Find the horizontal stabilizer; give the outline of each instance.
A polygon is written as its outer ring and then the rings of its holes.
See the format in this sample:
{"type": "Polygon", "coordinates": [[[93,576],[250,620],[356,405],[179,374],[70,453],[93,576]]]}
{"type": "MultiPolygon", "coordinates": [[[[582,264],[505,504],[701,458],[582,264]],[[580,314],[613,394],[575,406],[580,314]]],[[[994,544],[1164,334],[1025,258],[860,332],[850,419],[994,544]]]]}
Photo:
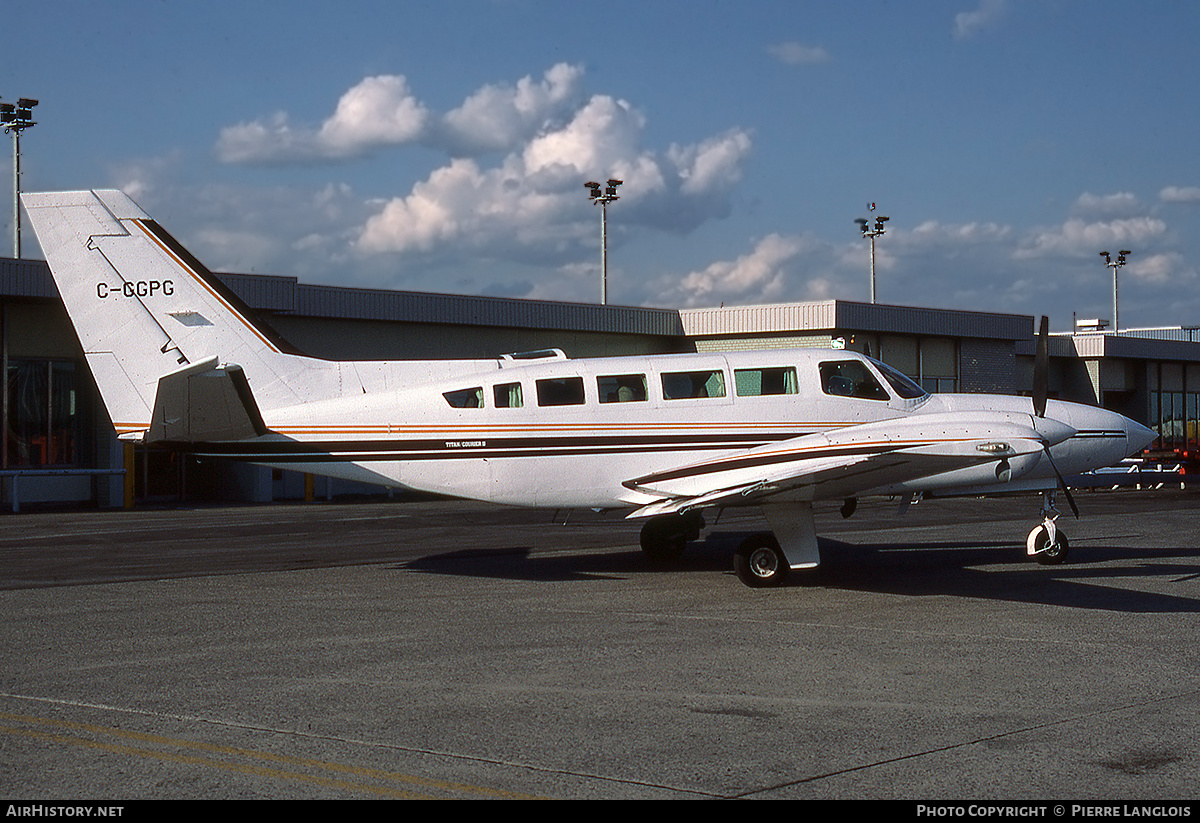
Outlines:
{"type": "Polygon", "coordinates": [[[160,377],[147,441],[193,442],[242,440],[266,434],[267,430],[242,368],[234,364],[219,365],[215,356],[160,377]]]}

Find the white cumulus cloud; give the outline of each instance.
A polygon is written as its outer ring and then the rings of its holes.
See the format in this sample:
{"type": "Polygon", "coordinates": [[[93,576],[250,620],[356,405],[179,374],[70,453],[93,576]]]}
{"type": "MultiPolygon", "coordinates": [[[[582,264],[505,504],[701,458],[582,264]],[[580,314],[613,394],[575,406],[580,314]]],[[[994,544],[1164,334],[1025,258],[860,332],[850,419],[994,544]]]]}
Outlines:
{"type": "Polygon", "coordinates": [[[445,114],[441,123],[441,132],[449,149],[469,154],[511,150],[544,128],[567,110],[580,94],[583,71],[582,67],[561,63],[548,70],[539,82],[526,75],[514,85],[488,84],[468,97],[461,106],[445,114]]]}
{"type": "Polygon", "coordinates": [[[616,205],[631,223],[683,233],[727,210],[727,196],[739,179],[752,142],[747,134],[739,129],[689,145],[672,145],[663,156],[642,146],[646,118],[628,102],[597,94],[579,106],[570,119],[555,128],[546,128],[491,168],[461,158],[435,171],[406,194],[391,199],[365,224],[357,245],[366,253],[430,251],[439,246],[467,246],[552,261],[576,252],[579,243],[594,236],[594,216],[582,185],[589,179],[604,180],[611,176],[625,181],[616,205]]]}
{"type": "Polygon", "coordinates": [[[1169,186],[1162,189],[1159,194],[1160,201],[1171,203],[1200,203],[1200,187],[1189,187],[1169,186]]]}
{"type": "Polygon", "coordinates": [[[1023,259],[1053,256],[1068,256],[1093,255],[1111,246],[1130,246],[1163,236],[1166,232],[1167,226],[1163,220],[1153,217],[1135,217],[1131,218],[1091,222],[1078,218],[1070,218],[1057,228],[1036,231],[1017,249],[1016,256],[1023,259]]]}
{"type": "Polygon", "coordinates": [[[215,153],[222,162],[238,164],[269,164],[329,162],[364,156],[380,148],[420,143],[443,151],[452,156],[471,156],[487,152],[512,150],[561,117],[570,114],[570,106],[579,97],[583,68],[563,63],[548,69],[539,81],[527,76],[512,85],[489,83],[467,97],[460,106],[442,115],[431,111],[414,93],[404,75],[368,76],[342,95],[332,114],[317,127],[295,125],[285,111],[221,129],[215,153]]]}
{"type": "MultiPolygon", "coordinates": [[[[747,131],[737,128],[689,143],[677,142],[658,150],[644,145],[648,118],[631,103],[608,95],[583,93],[583,68],[560,62],[538,77],[526,76],[514,83],[491,83],[478,88],[449,112],[436,112],[421,102],[403,75],[368,76],[341,95],[332,114],[319,127],[298,127],[285,112],[223,129],[215,149],[220,159],[231,163],[260,164],[341,162],[417,144],[443,152],[445,159],[405,192],[378,199],[355,235],[351,249],[360,255],[419,254],[448,261],[463,255],[560,266],[577,256],[582,245],[595,240],[595,212],[584,193],[585,180],[624,179],[617,205],[626,225],[683,233],[729,212],[731,192],[740,180],[753,143],[747,131]]],[[[621,229],[610,231],[610,243],[620,243],[621,229]]]]}
{"type": "Polygon", "coordinates": [[[387,75],[366,78],[341,97],[333,115],[323,123],[315,138],[318,145],[337,156],[351,156],[378,146],[407,144],[416,140],[424,133],[429,116],[428,110],[412,95],[404,76],[387,75]]]}
{"type": "Polygon", "coordinates": [[[683,307],[710,307],[725,302],[764,302],[783,299],[787,280],[786,265],[803,250],[801,238],[772,234],[760,240],[751,252],[730,261],[717,261],[701,270],[689,273],[664,286],[654,300],[656,304],[683,307]]]}
{"type": "Polygon", "coordinates": [[[267,119],[238,124],[221,130],[216,147],[216,155],[221,162],[241,164],[275,164],[338,160],[363,155],[381,146],[406,144],[418,140],[425,133],[429,118],[428,110],[412,95],[404,76],[383,75],[366,78],[342,95],[333,114],[317,129],[294,126],[286,113],[280,111],[267,119]]]}

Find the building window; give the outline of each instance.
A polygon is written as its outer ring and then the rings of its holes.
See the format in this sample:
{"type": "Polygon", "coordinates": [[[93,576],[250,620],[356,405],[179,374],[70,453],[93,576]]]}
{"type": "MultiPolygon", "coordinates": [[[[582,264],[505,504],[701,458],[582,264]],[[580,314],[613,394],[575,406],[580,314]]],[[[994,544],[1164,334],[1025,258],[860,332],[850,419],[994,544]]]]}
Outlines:
{"type": "Polygon", "coordinates": [[[929,392],[957,392],[959,388],[959,355],[957,342],[954,338],[931,337],[911,337],[899,335],[879,335],[878,349],[871,349],[871,353],[877,351],[877,359],[893,367],[929,392]]]}
{"type": "Polygon", "coordinates": [[[1159,435],[1155,448],[1174,450],[1194,449],[1200,446],[1198,435],[1200,428],[1200,395],[1195,384],[1200,376],[1192,364],[1162,363],[1150,371],[1149,404],[1149,424],[1159,435]]]}
{"type": "Polygon", "coordinates": [[[90,430],[81,398],[79,373],[73,361],[61,361],[9,359],[6,379],[7,411],[4,423],[6,436],[5,467],[12,468],[79,465],[89,456],[84,453],[90,430]]]}

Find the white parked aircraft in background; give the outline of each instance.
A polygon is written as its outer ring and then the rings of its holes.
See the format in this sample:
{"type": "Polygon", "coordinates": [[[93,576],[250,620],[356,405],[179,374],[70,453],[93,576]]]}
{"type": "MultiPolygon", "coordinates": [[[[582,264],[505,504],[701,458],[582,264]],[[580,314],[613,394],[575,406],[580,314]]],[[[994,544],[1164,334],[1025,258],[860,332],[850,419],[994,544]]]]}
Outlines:
{"type": "Polygon", "coordinates": [[[1068,542],[1055,525],[1053,497],[1062,475],[1108,466],[1139,452],[1155,437],[1153,431],[1112,411],[1046,399],[1045,318],[1040,342],[1034,397],[928,394],[897,370],[854,352],[812,349],[571,359],[558,350],[472,361],[328,361],[304,356],[289,346],[127,196],[115,190],[21,195],[112,421],[122,439],[179,447],[200,456],[220,457],[396,487],[524,506],[622,508],[646,520],[641,547],[654,559],[672,558],[703,528],[702,510],[760,505],[774,533],[749,537],[737,551],[735,567],[747,585],[777,585],[790,570],[819,565],[813,501],[844,500],[847,516],[858,497],[1043,491],[1045,520],[1030,533],[1026,551],[1041,562],[1062,562],[1068,542]]]}

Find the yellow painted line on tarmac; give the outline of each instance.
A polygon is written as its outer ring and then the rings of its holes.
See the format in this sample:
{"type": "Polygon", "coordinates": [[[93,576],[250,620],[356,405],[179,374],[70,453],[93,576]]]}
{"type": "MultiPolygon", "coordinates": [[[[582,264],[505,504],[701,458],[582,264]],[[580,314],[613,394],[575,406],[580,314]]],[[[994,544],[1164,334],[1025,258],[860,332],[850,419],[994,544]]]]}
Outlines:
{"type": "MultiPolygon", "coordinates": [[[[60,728],[152,744],[265,761],[302,768],[316,769],[379,781],[394,781],[416,785],[426,789],[463,795],[501,799],[536,799],[528,795],[476,786],[428,779],[406,774],[359,767],[337,763],[132,731],[79,722],[0,712],[0,719],[11,722],[60,728]]],[[[350,791],[363,791],[378,795],[403,799],[434,799],[438,796],[385,786],[318,776],[299,771],[286,770],[115,743],[0,724],[0,732],[74,746],[285,780],[295,780],[350,791]]]]}

